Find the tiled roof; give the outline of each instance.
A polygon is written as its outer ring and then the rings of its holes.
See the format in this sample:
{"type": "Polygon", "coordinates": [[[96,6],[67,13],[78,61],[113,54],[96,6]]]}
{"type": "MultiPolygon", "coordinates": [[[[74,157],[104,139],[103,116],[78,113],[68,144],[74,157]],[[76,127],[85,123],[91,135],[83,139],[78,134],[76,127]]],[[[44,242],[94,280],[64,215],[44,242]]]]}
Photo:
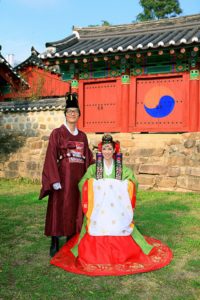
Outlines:
{"type": "Polygon", "coordinates": [[[151,21],[134,23],[125,25],[106,26],[84,27],[86,28],[73,27],[73,34],[62,40],[53,42],[46,43],[47,51],[41,54],[40,55],[41,59],[61,57],[75,57],[83,55],[98,54],[117,52],[126,52],[131,50],[162,48],[171,46],[188,45],[200,42],[200,14],[189,16],[151,21]]]}
{"type": "Polygon", "coordinates": [[[43,63],[42,59],[39,57],[39,53],[33,46],[31,49],[31,55],[24,61],[15,67],[15,70],[19,71],[27,67],[28,66],[36,66],[42,69],[44,69],[50,72],[60,74],[60,72],[59,71],[55,69],[51,69],[43,63]]]}
{"type": "Polygon", "coordinates": [[[55,110],[64,110],[65,106],[65,99],[64,97],[62,98],[53,98],[40,100],[34,101],[20,100],[9,102],[0,102],[0,112],[17,112],[32,111],[36,111],[55,110]]]}
{"type": "MultiPolygon", "coordinates": [[[[28,84],[17,72],[8,62],[2,55],[0,52],[0,66],[1,68],[1,66],[5,68],[6,72],[10,73],[9,74],[14,80],[19,81],[20,81],[22,85],[23,83],[23,85],[28,86],[28,84]]],[[[1,45],[0,47],[0,51],[1,51],[1,45]]]]}

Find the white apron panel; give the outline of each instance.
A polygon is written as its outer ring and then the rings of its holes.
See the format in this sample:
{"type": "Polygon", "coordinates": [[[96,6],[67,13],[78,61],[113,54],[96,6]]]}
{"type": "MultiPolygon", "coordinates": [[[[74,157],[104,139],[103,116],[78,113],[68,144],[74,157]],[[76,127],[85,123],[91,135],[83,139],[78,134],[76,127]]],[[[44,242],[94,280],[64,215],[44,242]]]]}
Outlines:
{"type": "Polygon", "coordinates": [[[93,184],[93,191],[94,195],[92,212],[90,217],[88,230],[89,234],[95,236],[126,236],[131,234],[133,229],[131,225],[133,218],[133,211],[128,191],[128,180],[123,181],[115,179],[102,179],[98,180],[94,179],[93,184]]]}

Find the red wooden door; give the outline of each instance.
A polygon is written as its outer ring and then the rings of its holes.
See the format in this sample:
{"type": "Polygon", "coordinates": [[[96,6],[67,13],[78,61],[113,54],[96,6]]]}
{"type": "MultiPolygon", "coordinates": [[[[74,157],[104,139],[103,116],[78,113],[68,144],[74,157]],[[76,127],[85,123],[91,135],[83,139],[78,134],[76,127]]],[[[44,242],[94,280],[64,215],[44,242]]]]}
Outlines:
{"type": "Polygon", "coordinates": [[[184,131],[189,117],[189,113],[187,117],[186,115],[188,111],[186,100],[186,86],[182,75],[179,75],[171,77],[143,78],[136,79],[136,127],[137,131],[143,131],[147,132],[156,131],[184,131]]]}
{"type": "Polygon", "coordinates": [[[84,83],[83,86],[83,108],[82,106],[83,114],[83,128],[85,131],[100,132],[114,132],[119,131],[119,122],[120,114],[118,84],[116,80],[110,81],[104,81],[84,83]]]}

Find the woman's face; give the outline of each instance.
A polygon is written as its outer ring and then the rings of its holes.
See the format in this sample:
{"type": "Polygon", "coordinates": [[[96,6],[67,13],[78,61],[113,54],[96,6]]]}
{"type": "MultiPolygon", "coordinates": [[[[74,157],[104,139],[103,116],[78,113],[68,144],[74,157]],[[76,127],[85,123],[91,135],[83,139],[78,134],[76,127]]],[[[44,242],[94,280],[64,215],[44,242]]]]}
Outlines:
{"type": "Polygon", "coordinates": [[[104,144],[102,147],[102,153],[105,160],[109,160],[112,159],[114,152],[113,145],[111,144],[104,144]]]}

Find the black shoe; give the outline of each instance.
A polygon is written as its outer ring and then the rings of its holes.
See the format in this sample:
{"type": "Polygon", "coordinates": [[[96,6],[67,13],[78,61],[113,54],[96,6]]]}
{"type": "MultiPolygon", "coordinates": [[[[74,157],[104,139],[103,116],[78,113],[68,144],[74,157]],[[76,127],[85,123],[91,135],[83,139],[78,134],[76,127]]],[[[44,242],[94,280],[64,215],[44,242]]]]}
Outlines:
{"type": "Polygon", "coordinates": [[[59,251],[59,238],[55,236],[52,236],[51,239],[50,254],[51,258],[52,257],[59,251]]]}

